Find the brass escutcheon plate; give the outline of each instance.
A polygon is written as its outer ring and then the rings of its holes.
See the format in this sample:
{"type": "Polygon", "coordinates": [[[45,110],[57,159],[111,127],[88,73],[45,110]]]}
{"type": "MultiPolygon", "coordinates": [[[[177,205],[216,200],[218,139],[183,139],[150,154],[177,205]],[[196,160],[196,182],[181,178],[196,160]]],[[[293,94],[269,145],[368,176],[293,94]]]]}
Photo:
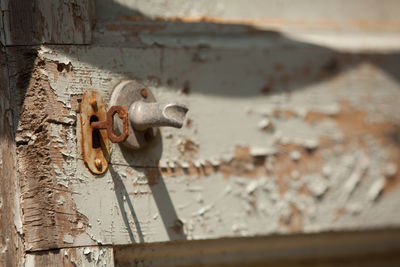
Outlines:
{"type": "Polygon", "coordinates": [[[86,165],[93,174],[102,174],[107,171],[110,152],[109,143],[106,129],[94,130],[90,124],[94,121],[104,121],[107,119],[106,106],[100,94],[96,91],[92,90],[88,90],[83,94],[80,106],[81,137],[82,156],[86,165]]]}

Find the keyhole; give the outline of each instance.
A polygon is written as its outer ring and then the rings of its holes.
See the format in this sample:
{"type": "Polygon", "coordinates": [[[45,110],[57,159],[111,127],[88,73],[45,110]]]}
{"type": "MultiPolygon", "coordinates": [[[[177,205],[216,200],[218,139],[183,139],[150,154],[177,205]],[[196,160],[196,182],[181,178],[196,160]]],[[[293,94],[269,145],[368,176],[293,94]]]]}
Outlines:
{"type": "MultiPolygon", "coordinates": [[[[94,129],[93,131],[92,129],[92,148],[100,148],[101,146],[101,137],[100,133],[98,129],[94,129]]],[[[90,118],[90,123],[99,121],[98,117],[94,115],[93,114],[90,118]]]]}

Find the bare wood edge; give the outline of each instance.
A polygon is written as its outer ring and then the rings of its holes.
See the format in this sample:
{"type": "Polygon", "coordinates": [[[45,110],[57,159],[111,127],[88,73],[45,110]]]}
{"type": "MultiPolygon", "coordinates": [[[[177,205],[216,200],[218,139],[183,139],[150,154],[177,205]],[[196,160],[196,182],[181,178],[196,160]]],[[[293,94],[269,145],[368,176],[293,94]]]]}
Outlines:
{"type": "MultiPolygon", "coordinates": [[[[69,185],[57,182],[54,165],[61,169],[64,161],[59,147],[53,146],[56,142],[49,134],[52,126],[57,125],[61,130],[59,137],[65,140],[68,129],[76,127],[76,122],[64,120],[69,111],[62,103],[57,101],[49,85],[48,79],[41,71],[45,66],[49,68],[56,67],[33,56],[31,69],[28,76],[20,67],[21,76],[20,80],[25,80],[26,87],[20,92],[23,103],[17,119],[19,124],[16,134],[16,148],[17,170],[21,191],[22,227],[25,251],[44,250],[66,247],[83,243],[91,245],[96,243],[87,235],[86,230],[88,222],[86,217],[78,212],[69,185]],[[26,139],[30,130],[35,129],[36,140],[26,139]],[[61,206],[57,200],[62,199],[61,206]]],[[[27,57],[19,54],[17,48],[8,48],[17,50],[11,55],[18,61],[27,61],[27,57]]],[[[23,52],[27,48],[18,48],[23,52]]]]}
{"type": "Polygon", "coordinates": [[[199,265],[214,266],[243,266],[243,264],[254,266],[269,264],[273,266],[284,264],[288,265],[340,263],[352,264],[367,263],[383,264],[392,263],[400,263],[400,229],[363,231],[349,232],[330,232],[310,234],[276,235],[265,237],[241,238],[227,238],[214,240],[186,241],[120,246],[114,246],[114,257],[116,266],[132,266],[139,262],[144,266],[195,266],[199,265]]]}
{"type": "Polygon", "coordinates": [[[14,132],[13,115],[13,104],[12,89],[10,88],[7,52],[5,48],[0,45],[0,115],[0,162],[1,160],[0,168],[0,266],[17,266],[23,261],[24,247],[22,236],[22,228],[20,202],[20,186],[17,178],[16,159],[16,145],[14,132]]]}

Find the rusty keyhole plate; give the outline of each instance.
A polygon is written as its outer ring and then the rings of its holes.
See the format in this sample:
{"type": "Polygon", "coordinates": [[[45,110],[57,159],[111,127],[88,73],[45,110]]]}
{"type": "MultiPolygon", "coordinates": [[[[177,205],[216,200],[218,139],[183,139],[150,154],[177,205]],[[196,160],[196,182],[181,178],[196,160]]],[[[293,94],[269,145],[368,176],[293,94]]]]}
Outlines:
{"type": "Polygon", "coordinates": [[[108,168],[108,164],[110,151],[107,133],[107,129],[102,129],[96,130],[91,127],[91,122],[98,121],[105,121],[107,118],[106,106],[100,94],[92,90],[88,90],[83,95],[80,105],[81,129],[81,140],[83,160],[91,172],[95,174],[103,174],[108,168]]]}

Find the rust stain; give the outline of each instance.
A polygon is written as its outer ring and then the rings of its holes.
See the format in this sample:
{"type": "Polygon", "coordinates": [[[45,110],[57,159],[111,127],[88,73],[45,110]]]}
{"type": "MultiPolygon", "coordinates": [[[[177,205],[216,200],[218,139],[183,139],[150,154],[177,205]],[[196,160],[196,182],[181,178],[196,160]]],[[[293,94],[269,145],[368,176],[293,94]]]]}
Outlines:
{"type": "MultiPolygon", "coordinates": [[[[124,106],[115,105],[111,106],[107,112],[107,119],[103,121],[94,121],[90,123],[91,128],[95,130],[106,129],[108,137],[112,143],[121,143],[125,141],[129,135],[128,109],[124,106]],[[115,114],[117,114],[119,118],[123,121],[123,129],[121,135],[116,135],[113,130],[113,119],[115,114]]],[[[90,100],[90,105],[96,109],[96,102],[95,98],[90,100]]],[[[144,98],[148,97],[147,96],[147,90],[142,89],[141,93],[144,98]]]]}
{"type": "Polygon", "coordinates": [[[109,128],[97,130],[91,127],[91,122],[103,122],[108,120],[110,114],[106,113],[106,105],[97,91],[89,90],[84,93],[80,106],[81,128],[80,127],[81,135],[82,156],[86,165],[93,174],[103,174],[108,169],[108,165],[110,150],[108,139],[109,128]]]}

